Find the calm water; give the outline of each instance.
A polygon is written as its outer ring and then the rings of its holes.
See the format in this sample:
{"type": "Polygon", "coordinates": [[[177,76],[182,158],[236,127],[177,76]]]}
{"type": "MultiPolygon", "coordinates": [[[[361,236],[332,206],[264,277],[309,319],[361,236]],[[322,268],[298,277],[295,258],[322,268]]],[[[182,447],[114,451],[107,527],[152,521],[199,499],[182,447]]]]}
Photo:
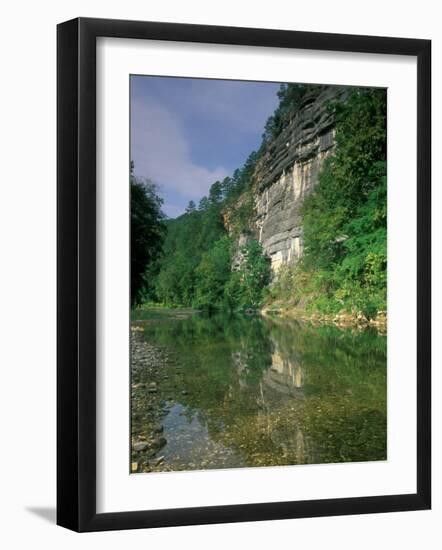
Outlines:
{"type": "Polygon", "coordinates": [[[135,312],[133,324],[136,328],[132,354],[132,442],[147,441],[147,450],[132,452],[132,459],[140,464],[138,471],[179,470],[375,460],[386,460],[386,337],[371,331],[355,331],[328,326],[315,327],[281,319],[268,320],[256,317],[190,316],[168,312],[145,312],[135,312]],[[152,430],[163,437],[159,443],[152,430]]]}

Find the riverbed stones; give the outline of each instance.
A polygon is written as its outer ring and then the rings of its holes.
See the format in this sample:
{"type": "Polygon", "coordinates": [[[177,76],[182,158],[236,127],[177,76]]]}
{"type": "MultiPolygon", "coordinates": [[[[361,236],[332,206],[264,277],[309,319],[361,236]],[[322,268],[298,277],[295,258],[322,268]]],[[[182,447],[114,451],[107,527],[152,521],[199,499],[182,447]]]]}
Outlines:
{"type": "Polygon", "coordinates": [[[162,436],[153,441],[153,446],[159,448],[161,448],[165,446],[167,442],[166,438],[162,436]]]}
{"type": "MultiPolygon", "coordinates": [[[[140,331],[131,331],[131,415],[132,423],[131,427],[132,441],[132,462],[138,464],[137,472],[147,472],[155,468],[155,462],[158,452],[168,443],[163,434],[164,428],[162,420],[174,403],[171,395],[166,402],[164,392],[167,388],[169,375],[165,376],[164,368],[170,365],[171,354],[145,340],[144,334],[140,331]]],[[[162,470],[168,468],[165,459],[158,468],[162,470]]]]}

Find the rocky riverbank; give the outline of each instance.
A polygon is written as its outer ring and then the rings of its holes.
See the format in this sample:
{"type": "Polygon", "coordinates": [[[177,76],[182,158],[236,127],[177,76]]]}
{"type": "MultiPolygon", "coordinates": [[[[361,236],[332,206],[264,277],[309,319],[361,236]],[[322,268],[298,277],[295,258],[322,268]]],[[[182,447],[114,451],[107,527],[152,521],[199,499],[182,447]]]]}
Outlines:
{"type": "Polygon", "coordinates": [[[170,403],[161,396],[160,385],[169,378],[166,366],[173,363],[174,359],[165,351],[150,344],[143,339],[144,328],[140,325],[132,325],[131,330],[131,472],[165,471],[164,458],[161,454],[161,450],[167,442],[163,434],[164,430],[162,422],[164,417],[169,411],[170,403]]]}
{"type": "Polygon", "coordinates": [[[278,304],[264,306],[260,312],[263,316],[276,316],[289,319],[298,320],[304,322],[309,322],[313,324],[332,324],[339,327],[346,328],[354,328],[363,329],[371,327],[377,329],[381,334],[386,333],[387,329],[387,315],[386,311],[379,311],[375,317],[370,319],[359,312],[354,313],[342,312],[335,314],[326,314],[318,312],[311,312],[301,308],[283,306],[278,304]]]}

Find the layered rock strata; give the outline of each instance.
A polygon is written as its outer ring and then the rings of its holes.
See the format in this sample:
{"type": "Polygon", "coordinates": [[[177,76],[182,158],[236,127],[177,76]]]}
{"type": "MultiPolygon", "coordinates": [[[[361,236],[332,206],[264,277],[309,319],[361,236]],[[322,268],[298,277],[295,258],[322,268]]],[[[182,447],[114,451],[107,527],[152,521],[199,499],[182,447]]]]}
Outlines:
{"type": "MultiPolygon", "coordinates": [[[[299,109],[294,112],[285,128],[275,140],[268,145],[266,151],[257,163],[252,185],[255,209],[255,216],[251,223],[251,233],[261,243],[266,254],[270,257],[274,274],[278,271],[282,265],[296,261],[301,255],[303,250],[302,225],[300,210],[303,199],[316,185],[325,160],[333,152],[335,131],[333,114],[329,106],[330,102],[342,99],[346,93],[346,88],[330,86],[314,87],[305,95],[299,109]]],[[[244,236],[240,236],[240,241],[244,242],[244,236]]]]}

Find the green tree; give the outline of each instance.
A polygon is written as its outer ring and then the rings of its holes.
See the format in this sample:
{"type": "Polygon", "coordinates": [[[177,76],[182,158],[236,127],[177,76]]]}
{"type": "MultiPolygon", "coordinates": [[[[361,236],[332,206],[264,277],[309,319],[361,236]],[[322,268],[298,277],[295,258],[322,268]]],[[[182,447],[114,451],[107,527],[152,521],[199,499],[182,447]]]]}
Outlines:
{"type": "Polygon", "coordinates": [[[149,180],[144,180],[137,178],[133,175],[133,163],[131,163],[130,185],[131,203],[131,302],[132,306],[140,302],[144,293],[150,289],[151,279],[148,271],[153,268],[160,255],[165,234],[164,214],[161,209],[162,200],[158,195],[155,185],[149,180]]]}
{"type": "Polygon", "coordinates": [[[327,161],[314,191],[306,198],[302,209],[305,253],[303,261],[304,268],[312,274],[313,291],[318,296],[314,301],[320,308],[332,311],[343,309],[363,311],[369,318],[386,307],[386,234],[387,229],[386,202],[386,92],[379,89],[359,89],[352,92],[346,101],[334,105],[336,121],[336,146],[334,155],[327,161]]]}
{"type": "Polygon", "coordinates": [[[199,202],[198,209],[202,211],[207,210],[209,207],[209,199],[205,196],[201,198],[201,199],[199,202]]]}
{"type": "Polygon", "coordinates": [[[196,210],[196,206],[194,201],[192,200],[190,200],[185,210],[185,212],[189,214],[195,212],[196,210]]]}
{"type": "Polygon", "coordinates": [[[209,251],[219,239],[226,235],[221,214],[221,203],[211,202],[207,198],[202,209],[188,211],[177,218],[167,222],[168,232],[163,248],[163,254],[159,263],[160,271],[155,280],[155,291],[159,301],[170,306],[184,306],[188,307],[195,303],[198,285],[202,280],[197,278],[197,269],[205,253],[209,251]]]}
{"type": "Polygon", "coordinates": [[[213,308],[220,305],[224,302],[224,296],[225,286],[231,275],[231,255],[230,251],[231,245],[229,238],[225,236],[215,242],[208,251],[204,253],[196,270],[196,290],[194,304],[197,307],[204,307],[213,308]]]}
{"type": "Polygon", "coordinates": [[[223,188],[221,182],[217,181],[211,185],[209,192],[209,201],[212,206],[216,206],[220,204],[223,198],[223,188]]]}
{"type": "Polygon", "coordinates": [[[241,248],[239,252],[241,256],[240,266],[238,270],[233,272],[226,286],[225,291],[226,300],[231,309],[259,308],[262,304],[264,299],[264,292],[270,281],[271,275],[270,259],[264,255],[261,246],[256,240],[252,240],[248,244],[241,248]]]}

